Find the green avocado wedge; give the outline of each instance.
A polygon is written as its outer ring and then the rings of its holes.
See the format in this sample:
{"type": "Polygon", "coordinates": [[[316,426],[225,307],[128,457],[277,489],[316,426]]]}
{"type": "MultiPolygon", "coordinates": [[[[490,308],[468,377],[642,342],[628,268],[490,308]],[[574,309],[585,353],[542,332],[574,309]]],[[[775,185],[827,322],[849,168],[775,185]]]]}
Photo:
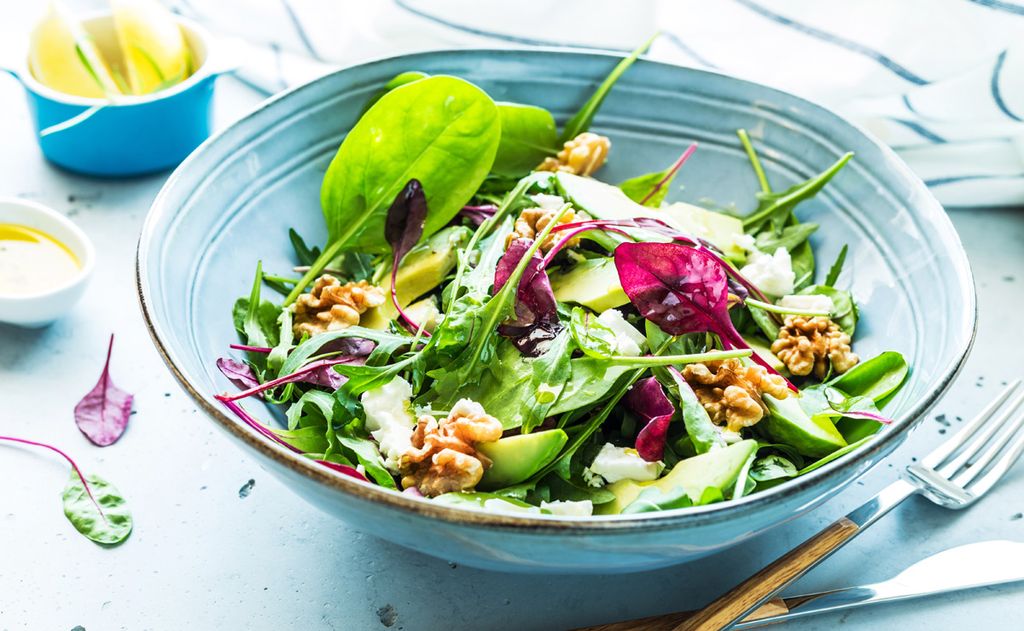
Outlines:
{"type": "Polygon", "coordinates": [[[491,459],[492,465],[485,472],[478,487],[484,490],[494,490],[520,483],[527,479],[555,459],[568,440],[567,434],[561,429],[550,430],[510,436],[488,443],[480,443],[476,447],[479,452],[491,459]]]}
{"type": "Polygon", "coordinates": [[[558,301],[583,305],[599,313],[609,309],[619,307],[629,303],[629,299],[622,289],[613,257],[602,257],[587,260],[573,266],[564,272],[558,271],[551,273],[550,280],[555,297],[558,301]]]}
{"type": "Polygon", "coordinates": [[[791,395],[784,399],[778,399],[765,394],[763,398],[770,413],[756,425],[757,430],[763,434],[773,442],[789,445],[802,455],[817,458],[824,457],[848,444],[829,418],[821,415],[810,417],[800,405],[799,397],[791,395]]]}
{"type": "Polygon", "coordinates": [[[732,488],[744,467],[756,452],[758,445],[756,440],[748,439],[680,461],[668,474],[658,480],[647,482],[637,482],[630,480],[622,480],[607,487],[615,496],[614,501],[594,507],[597,514],[620,514],[646,489],[653,487],[669,494],[679,487],[688,495],[693,503],[699,504],[707,489],[712,488],[724,493],[732,488]]]}

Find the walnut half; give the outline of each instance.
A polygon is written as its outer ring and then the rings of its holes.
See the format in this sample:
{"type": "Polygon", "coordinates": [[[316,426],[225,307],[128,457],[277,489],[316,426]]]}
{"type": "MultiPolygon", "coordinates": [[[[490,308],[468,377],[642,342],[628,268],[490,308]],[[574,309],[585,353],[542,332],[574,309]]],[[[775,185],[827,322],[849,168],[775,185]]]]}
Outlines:
{"type": "Polygon", "coordinates": [[[684,367],[682,374],[715,424],[724,425],[730,430],[735,432],[758,423],[768,411],[761,396],[765,393],[781,399],[789,396],[790,391],[784,378],[768,372],[764,367],[757,365],[745,365],[738,358],[720,361],[691,364],[684,367]]]}
{"type": "Polygon", "coordinates": [[[835,373],[842,374],[859,362],[859,357],[852,352],[850,336],[828,317],[821,316],[809,317],[791,315],[786,317],[778,338],[771,344],[771,350],[787,367],[793,375],[804,376],[812,373],[820,380],[825,378],[830,364],[835,373]]]}
{"type": "MultiPolygon", "coordinates": [[[[558,209],[536,207],[524,209],[515,222],[513,231],[507,235],[505,245],[506,249],[517,239],[522,238],[533,239],[537,234],[545,229],[558,213],[558,209]]],[[[542,252],[547,253],[562,237],[557,233],[549,233],[540,246],[542,252]]],[[[576,218],[575,212],[570,208],[565,211],[558,220],[559,225],[573,222],[576,218]]],[[[579,242],[579,237],[574,237],[567,242],[566,247],[575,247],[579,242]]]]}
{"type": "Polygon", "coordinates": [[[438,421],[431,415],[421,415],[411,438],[412,447],[401,457],[400,466],[402,488],[416,487],[424,496],[432,497],[449,492],[472,490],[481,479],[485,470],[490,467],[492,461],[475,450],[476,443],[497,441],[501,436],[504,429],[499,421],[486,413],[481,405],[468,399],[461,399],[453,407],[447,418],[438,421]]]}
{"type": "Polygon", "coordinates": [[[297,335],[307,334],[311,336],[328,331],[344,329],[359,324],[361,314],[371,308],[383,304],[385,297],[381,289],[364,281],[343,284],[333,276],[325,274],[318,278],[310,292],[300,295],[294,304],[294,316],[293,331],[297,335]]]}
{"type": "Polygon", "coordinates": [[[565,172],[583,176],[588,176],[597,171],[604,163],[610,150],[611,144],[607,137],[589,132],[585,132],[564,143],[563,148],[555,157],[547,157],[535,170],[542,171],[565,172]]]}

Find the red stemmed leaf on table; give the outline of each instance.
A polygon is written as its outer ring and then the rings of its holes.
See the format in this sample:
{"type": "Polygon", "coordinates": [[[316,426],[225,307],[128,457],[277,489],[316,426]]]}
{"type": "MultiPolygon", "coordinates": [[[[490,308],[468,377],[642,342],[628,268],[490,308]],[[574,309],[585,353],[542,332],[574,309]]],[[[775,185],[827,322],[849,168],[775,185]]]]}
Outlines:
{"type": "MultiPolygon", "coordinates": [[[[614,260],[622,288],[632,303],[645,318],[655,323],[665,332],[673,336],[691,333],[712,333],[718,336],[725,350],[750,348],[733,325],[728,312],[729,277],[723,265],[712,255],[702,249],[671,243],[644,242],[632,243],[619,244],[614,253],[614,260]]],[[[779,374],[755,353],[750,358],[774,374],[779,374]]]]}
{"type": "Polygon", "coordinates": [[[398,301],[396,285],[397,272],[399,264],[405,255],[416,246],[423,234],[428,209],[425,193],[420,182],[411,178],[396,197],[389,209],[385,221],[385,237],[392,249],[391,286],[391,299],[402,323],[414,333],[420,327],[406,315],[398,301]]]}
{"type": "Polygon", "coordinates": [[[74,418],[79,429],[94,444],[101,447],[109,446],[118,440],[124,432],[129,421],[133,399],[133,395],[116,386],[111,379],[109,369],[114,336],[111,335],[105,364],[98,382],[74,408],[74,418]]]}
{"type": "Polygon", "coordinates": [[[656,378],[650,377],[636,383],[628,393],[625,400],[627,406],[646,422],[636,437],[635,447],[638,453],[645,461],[654,462],[662,459],[670,421],[675,412],[675,408],[656,378]]]}
{"type": "MultiPolygon", "coordinates": [[[[557,303],[548,277],[543,268],[544,260],[535,253],[523,272],[517,291],[515,306],[515,319],[501,324],[498,328],[498,333],[511,340],[523,355],[534,357],[541,355],[562,329],[557,312],[557,303]]],[[[497,294],[503,287],[533,243],[531,239],[516,239],[509,246],[496,266],[493,293],[497,294]]]]}

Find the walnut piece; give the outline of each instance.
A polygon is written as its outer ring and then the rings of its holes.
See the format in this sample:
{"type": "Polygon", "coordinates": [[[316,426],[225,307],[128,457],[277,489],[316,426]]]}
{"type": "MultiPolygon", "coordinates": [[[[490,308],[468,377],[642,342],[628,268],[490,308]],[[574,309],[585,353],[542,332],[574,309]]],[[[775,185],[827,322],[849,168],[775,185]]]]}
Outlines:
{"type": "Polygon", "coordinates": [[[400,466],[402,488],[416,487],[424,496],[432,497],[449,492],[472,490],[481,479],[485,470],[491,466],[491,461],[475,449],[475,443],[496,441],[502,436],[503,428],[499,421],[486,413],[481,405],[468,399],[461,399],[453,407],[447,418],[438,421],[431,415],[421,415],[411,438],[412,447],[401,457],[400,466]]]}
{"type": "Polygon", "coordinates": [[[293,331],[298,336],[307,334],[311,336],[328,331],[343,329],[359,324],[360,315],[369,309],[383,304],[385,297],[383,290],[364,281],[343,284],[333,276],[325,274],[317,279],[310,293],[301,294],[294,304],[294,318],[293,331]]]}
{"type": "Polygon", "coordinates": [[[821,316],[809,317],[791,315],[786,317],[778,338],[771,344],[771,350],[787,367],[793,375],[805,376],[813,373],[820,380],[825,378],[830,364],[834,372],[838,374],[844,373],[858,363],[859,358],[851,349],[851,337],[828,317],[821,316]]]}
{"type": "Polygon", "coordinates": [[[610,140],[606,137],[589,132],[585,132],[564,143],[563,148],[555,157],[548,157],[535,169],[539,171],[566,172],[583,176],[588,176],[595,172],[604,164],[611,146],[610,140]]]}
{"type": "Polygon", "coordinates": [[[761,396],[765,393],[780,399],[788,397],[790,392],[785,380],[781,376],[769,373],[764,367],[757,365],[745,365],[738,359],[726,360],[686,365],[681,373],[692,388],[713,422],[719,425],[725,425],[730,430],[736,432],[745,427],[749,427],[760,421],[768,411],[761,396]]]}
{"type": "MultiPolygon", "coordinates": [[[[559,209],[551,209],[537,207],[524,209],[515,222],[513,231],[507,235],[505,245],[506,249],[517,239],[522,238],[533,239],[539,232],[543,231],[558,214],[559,209]]],[[[547,253],[558,241],[561,237],[556,233],[550,233],[541,244],[540,249],[543,253],[547,253]]],[[[565,211],[558,220],[558,224],[566,224],[572,222],[576,219],[576,213],[570,208],[565,211]]],[[[577,236],[567,242],[566,247],[575,247],[581,241],[577,236]]]]}

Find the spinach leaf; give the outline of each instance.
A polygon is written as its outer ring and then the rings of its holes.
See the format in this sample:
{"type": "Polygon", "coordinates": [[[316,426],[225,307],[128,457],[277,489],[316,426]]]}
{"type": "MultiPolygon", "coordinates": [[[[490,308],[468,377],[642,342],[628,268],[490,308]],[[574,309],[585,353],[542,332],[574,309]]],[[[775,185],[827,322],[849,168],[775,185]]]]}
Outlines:
{"type": "Polygon", "coordinates": [[[848,245],[844,245],[837,256],[836,260],[831,267],[823,284],[834,288],[842,271],[848,250],[848,245]]]}
{"type": "Polygon", "coordinates": [[[792,461],[782,456],[774,454],[770,454],[765,456],[756,458],[751,468],[749,474],[752,479],[757,482],[765,482],[778,479],[786,479],[794,477],[798,474],[798,470],[792,461]]]}
{"type": "Polygon", "coordinates": [[[65,516],[80,533],[96,543],[110,546],[122,543],[129,535],[133,526],[133,521],[124,498],[114,486],[94,473],[83,478],[89,483],[87,488],[77,470],[73,468],[68,482],[63,491],[63,503],[65,516]]]}
{"type": "Polygon", "coordinates": [[[899,352],[887,351],[871,359],[858,364],[845,373],[829,381],[828,385],[852,397],[860,396],[869,398],[880,404],[884,401],[902,385],[909,371],[906,360],[899,352]]]}
{"type": "Polygon", "coordinates": [[[791,252],[806,241],[819,227],[817,223],[794,223],[783,228],[781,232],[777,234],[769,229],[759,233],[756,238],[755,244],[758,249],[765,252],[772,253],[779,247],[784,247],[791,252]]]}
{"type": "Polygon", "coordinates": [[[799,291],[798,295],[823,295],[828,297],[832,300],[834,307],[831,318],[842,330],[852,336],[855,332],[858,316],[856,307],[850,292],[823,285],[812,285],[799,291]]]}
{"type": "Polygon", "coordinates": [[[429,210],[423,236],[429,236],[447,224],[473,196],[491,168],[501,135],[498,109],[488,95],[474,85],[454,77],[438,76],[418,80],[389,91],[359,120],[346,137],[329,167],[323,181],[321,200],[329,235],[328,246],[285,302],[293,302],[300,292],[339,252],[353,250],[368,253],[388,251],[384,230],[385,212],[400,190],[412,178],[422,183],[429,210]]]}
{"type": "Polygon", "coordinates": [[[858,449],[872,439],[874,436],[867,436],[854,443],[849,444],[837,450],[805,467],[798,472],[798,477],[811,472],[845,455],[858,449]]]}
{"type": "Polygon", "coordinates": [[[557,153],[559,148],[555,122],[551,113],[543,108],[515,103],[500,102],[497,104],[501,123],[501,138],[492,168],[493,173],[504,176],[521,176],[530,172],[547,157],[557,153]]]}
{"type": "Polygon", "coordinates": [[[386,94],[394,89],[421,79],[430,76],[420,71],[407,71],[398,74],[387,82],[381,89],[374,94],[364,107],[360,115],[361,117],[386,94]]]}
{"type": "Polygon", "coordinates": [[[283,430],[275,429],[271,428],[274,434],[302,453],[323,454],[329,449],[329,441],[326,434],[326,428],[322,426],[308,426],[295,429],[283,430]]]}
{"type": "Polygon", "coordinates": [[[595,505],[605,504],[615,500],[615,494],[604,488],[592,487],[588,485],[582,485],[570,480],[566,480],[558,475],[553,474],[546,477],[543,482],[548,486],[551,500],[574,501],[580,501],[589,500],[595,505]]]}
{"type": "Polygon", "coordinates": [[[567,122],[559,138],[559,142],[565,142],[588,130],[596,113],[612,88],[617,81],[650,46],[658,35],[656,34],[642,44],[628,56],[620,61],[578,112],[567,122]]]}
{"type": "Polygon", "coordinates": [[[640,493],[635,500],[625,507],[620,514],[635,514],[690,507],[694,505],[686,490],[681,486],[674,487],[669,491],[664,491],[656,486],[651,486],[640,493]]]}

